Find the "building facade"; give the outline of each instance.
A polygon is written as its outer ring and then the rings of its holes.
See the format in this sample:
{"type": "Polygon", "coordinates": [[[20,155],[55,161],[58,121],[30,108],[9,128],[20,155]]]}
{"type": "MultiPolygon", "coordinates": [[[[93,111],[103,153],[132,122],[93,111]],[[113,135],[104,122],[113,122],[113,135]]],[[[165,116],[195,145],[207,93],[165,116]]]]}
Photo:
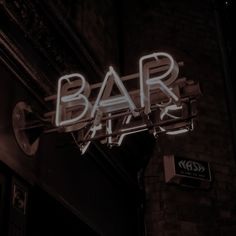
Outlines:
{"type": "Polygon", "coordinates": [[[231,2],[211,1],[197,2],[192,0],[168,1],[163,0],[153,1],[115,1],[109,0],[57,1],[4,1],[0,2],[0,30],[1,92],[0,173],[0,232],[4,235],[56,235],[60,233],[75,235],[129,236],[178,235],[235,235],[236,212],[235,119],[232,71],[234,63],[232,42],[222,14],[227,14],[232,7],[231,2]],[[137,73],[139,57],[153,52],[168,52],[178,62],[183,62],[180,70],[181,76],[200,83],[202,95],[198,100],[198,119],[192,132],[175,136],[161,135],[155,140],[149,133],[137,133],[126,138],[121,147],[110,148],[97,142],[93,142],[87,153],[82,156],[70,134],[61,132],[49,132],[50,128],[44,121],[44,115],[55,108],[55,104],[50,100],[50,96],[56,94],[58,78],[66,74],[80,72],[92,83],[100,82],[104,77],[110,64],[122,75],[137,73]],[[169,155],[209,163],[211,174],[211,180],[206,188],[196,184],[167,183],[165,178],[164,157],[169,155]],[[23,113],[15,110],[27,104],[23,113]],[[26,122],[27,132],[21,132],[26,122]]]}

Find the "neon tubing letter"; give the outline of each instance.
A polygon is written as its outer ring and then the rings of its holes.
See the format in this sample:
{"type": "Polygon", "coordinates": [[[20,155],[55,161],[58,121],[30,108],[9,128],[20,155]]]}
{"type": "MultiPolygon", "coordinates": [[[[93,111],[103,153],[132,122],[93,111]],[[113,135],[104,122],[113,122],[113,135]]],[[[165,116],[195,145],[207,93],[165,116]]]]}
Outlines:
{"type": "Polygon", "coordinates": [[[86,88],[89,89],[89,86],[85,79],[81,74],[75,73],[73,74],[63,76],[58,80],[57,99],[56,104],[56,108],[55,125],[59,127],[60,126],[66,126],[71,125],[77,122],[85,116],[88,112],[91,105],[88,100],[86,96],[81,93],[85,92],[86,88]],[[63,88],[62,84],[66,81],[67,83],[71,84],[70,78],[75,78],[73,77],[77,77],[80,83],[80,87],[75,93],[67,95],[63,95],[63,88]],[[65,110],[69,108],[72,109],[74,106],[74,110],[79,111],[79,114],[79,115],[73,118],[63,120],[63,116],[65,116],[65,110]],[[82,112],[81,110],[81,105],[83,108],[82,112]]]}
{"type": "Polygon", "coordinates": [[[129,109],[135,117],[139,113],[135,112],[136,107],[129,94],[122,82],[120,78],[113,68],[113,67],[110,66],[108,71],[105,77],[94,105],[91,114],[92,119],[94,117],[97,110],[99,110],[106,113],[110,113],[124,109],[129,109]],[[111,91],[107,94],[106,94],[111,85],[113,88],[113,82],[115,82],[121,94],[121,95],[110,96],[111,91]]]}
{"type": "Polygon", "coordinates": [[[162,52],[158,53],[154,53],[140,58],[139,63],[140,84],[140,93],[141,105],[144,109],[145,114],[149,114],[151,112],[150,108],[151,104],[150,103],[150,90],[153,90],[157,88],[161,89],[167,96],[171,98],[175,101],[178,101],[178,97],[173,93],[171,89],[167,87],[165,83],[162,80],[170,75],[175,68],[175,63],[173,59],[169,54],[162,52]],[[161,75],[156,76],[152,78],[151,78],[145,73],[144,72],[144,61],[153,58],[158,61],[159,60],[161,60],[157,57],[164,57],[168,58],[170,63],[169,67],[167,71],[161,75]]]}

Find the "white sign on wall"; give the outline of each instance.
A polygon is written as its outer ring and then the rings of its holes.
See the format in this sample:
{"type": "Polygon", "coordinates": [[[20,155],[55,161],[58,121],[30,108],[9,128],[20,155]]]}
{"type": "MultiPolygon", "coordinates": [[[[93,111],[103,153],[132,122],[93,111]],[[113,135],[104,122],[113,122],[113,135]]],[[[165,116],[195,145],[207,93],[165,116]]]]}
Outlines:
{"type": "Polygon", "coordinates": [[[107,143],[109,146],[120,145],[126,136],[137,132],[150,131],[155,137],[160,133],[171,135],[183,133],[192,129],[193,125],[192,118],[196,115],[191,108],[193,106],[196,96],[199,92],[195,84],[190,85],[195,88],[196,93],[190,97],[188,93],[183,94],[183,88],[188,85],[185,78],[178,78],[179,72],[179,65],[168,53],[160,52],[144,56],[139,61],[139,72],[131,75],[120,77],[113,67],[110,66],[108,71],[105,76],[103,82],[90,85],[83,75],[79,73],[74,73],[62,76],[58,81],[57,94],[52,100],[56,99],[56,107],[55,112],[48,113],[46,116],[52,116],[54,125],[65,132],[71,132],[82,153],[86,152],[92,140],[99,139],[103,143],[107,143]]]}

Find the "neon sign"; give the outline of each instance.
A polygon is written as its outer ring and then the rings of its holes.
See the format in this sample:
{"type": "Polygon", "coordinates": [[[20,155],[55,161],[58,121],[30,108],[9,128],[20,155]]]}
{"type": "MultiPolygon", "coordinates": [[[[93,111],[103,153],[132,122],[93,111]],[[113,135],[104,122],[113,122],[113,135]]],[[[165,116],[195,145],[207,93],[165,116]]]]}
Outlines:
{"type": "Polygon", "coordinates": [[[119,146],[127,135],[139,132],[148,131],[157,137],[161,132],[170,135],[183,133],[193,129],[193,118],[197,115],[194,110],[195,98],[199,93],[199,89],[197,83],[188,84],[186,78],[178,78],[179,72],[179,65],[168,53],[160,52],[144,56],[139,61],[139,72],[131,75],[120,77],[113,67],[110,66],[106,74],[102,83],[90,85],[82,74],[76,73],[62,76],[58,81],[57,90],[57,95],[47,99],[50,100],[55,100],[56,104],[55,112],[48,113],[45,117],[53,117],[53,123],[57,128],[66,132],[71,132],[83,155],[93,140],[97,139],[110,146],[119,146]],[[183,88],[192,86],[191,92],[183,92],[183,88]]]}

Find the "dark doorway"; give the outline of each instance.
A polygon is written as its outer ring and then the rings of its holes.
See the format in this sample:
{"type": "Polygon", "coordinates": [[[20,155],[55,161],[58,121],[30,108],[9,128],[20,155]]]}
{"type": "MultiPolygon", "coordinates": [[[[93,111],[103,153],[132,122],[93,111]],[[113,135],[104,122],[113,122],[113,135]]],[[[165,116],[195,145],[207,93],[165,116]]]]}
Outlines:
{"type": "Polygon", "coordinates": [[[50,236],[63,235],[69,235],[98,236],[98,234],[91,229],[88,225],[83,222],[75,215],[69,210],[56,200],[47,193],[38,187],[33,187],[31,195],[31,199],[29,215],[28,226],[28,236],[42,236],[46,235],[50,236]]]}

